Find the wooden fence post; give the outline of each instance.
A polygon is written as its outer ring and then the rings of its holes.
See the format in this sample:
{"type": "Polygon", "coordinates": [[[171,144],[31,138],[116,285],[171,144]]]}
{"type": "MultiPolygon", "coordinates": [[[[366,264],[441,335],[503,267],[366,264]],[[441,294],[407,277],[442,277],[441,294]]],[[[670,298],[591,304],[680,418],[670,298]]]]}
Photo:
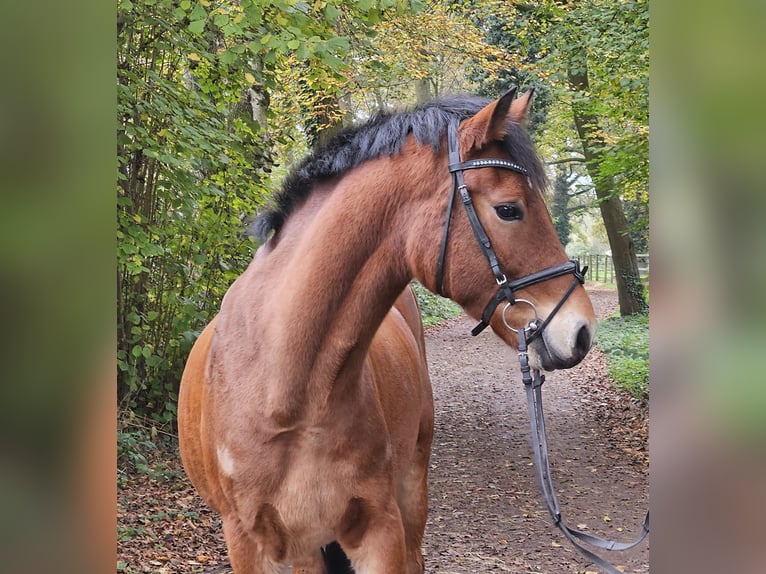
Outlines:
{"type": "Polygon", "coordinates": [[[600,255],[596,254],[596,268],[595,272],[596,276],[596,281],[597,283],[600,279],[600,255]]]}

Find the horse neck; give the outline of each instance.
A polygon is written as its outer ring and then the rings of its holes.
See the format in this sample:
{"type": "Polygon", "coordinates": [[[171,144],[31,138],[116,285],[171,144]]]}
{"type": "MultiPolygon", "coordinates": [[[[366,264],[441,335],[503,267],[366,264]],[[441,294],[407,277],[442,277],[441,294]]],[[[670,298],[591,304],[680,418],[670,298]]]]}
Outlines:
{"type": "Polygon", "coordinates": [[[340,378],[357,376],[372,337],[388,311],[412,276],[405,257],[406,229],[402,229],[412,192],[428,185],[422,179],[428,171],[421,168],[419,176],[405,180],[401,174],[416,174],[418,170],[410,169],[405,154],[390,158],[382,158],[365,163],[340,180],[336,187],[324,197],[314,215],[298,212],[287,221],[270,256],[277,261],[280,272],[272,288],[275,294],[267,313],[271,334],[272,356],[281,358],[274,368],[287,384],[308,382],[318,388],[330,387],[340,378]],[[390,174],[400,174],[399,178],[394,180],[390,174]]]}

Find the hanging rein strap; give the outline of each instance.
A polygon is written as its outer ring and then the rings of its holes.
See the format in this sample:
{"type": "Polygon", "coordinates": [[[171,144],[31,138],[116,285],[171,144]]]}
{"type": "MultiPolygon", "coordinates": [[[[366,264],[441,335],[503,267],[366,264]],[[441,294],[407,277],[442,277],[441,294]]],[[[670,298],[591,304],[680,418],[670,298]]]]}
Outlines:
{"type": "MultiPolygon", "coordinates": [[[[526,390],[535,462],[538,478],[545,503],[554,523],[574,546],[589,559],[609,574],[621,574],[615,566],[582,545],[583,542],[593,547],[609,551],[627,550],[639,544],[649,534],[649,512],[647,511],[641,532],[632,542],[619,542],[601,538],[570,527],[563,521],[551,476],[542,400],[542,385],[545,377],[536,369],[532,371],[529,365],[527,350],[527,338],[524,328],[518,330],[519,338],[518,353],[523,382],[526,390]]],[[[540,328],[535,332],[541,332],[540,328]]]]}

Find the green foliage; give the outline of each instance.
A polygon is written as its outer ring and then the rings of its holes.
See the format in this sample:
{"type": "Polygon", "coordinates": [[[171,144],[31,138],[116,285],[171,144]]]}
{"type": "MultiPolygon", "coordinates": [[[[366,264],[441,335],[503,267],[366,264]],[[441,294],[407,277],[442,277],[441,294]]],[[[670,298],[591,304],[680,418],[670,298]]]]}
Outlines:
{"type": "Polygon", "coordinates": [[[181,2],[174,10],[172,2],[144,1],[124,2],[118,6],[118,356],[118,392],[123,407],[151,415],[157,423],[166,424],[174,421],[176,394],[183,362],[193,342],[229,284],[251,256],[252,248],[239,232],[242,218],[253,212],[265,194],[263,167],[269,167],[269,147],[258,127],[240,108],[245,72],[232,61],[224,65],[228,34],[219,26],[214,36],[198,33],[194,22],[215,20],[215,14],[208,15],[204,3],[181,2]]]}
{"type": "Polygon", "coordinates": [[[275,149],[290,136],[269,127],[275,116],[268,104],[271,91],[296,92],[281,83],[281,72],[297,60],[309,63],[301,73],[312,93],[331,94],[349,68],[345,58],[350,42],[337,28],[356,34],[379,21],[384,11],[396,8],[394,2],[317,2],[310,5],[287,0],[272,2],[257,0],[214,3],[208,0],[122,0],[118,2],[118,174],[117,252],[118,394],[122,408],[151,417],[158,425],[173,425],[178,386],[185,358],[204,325],[212,318],[225,291],[251,260],[254,244],[243,235],[244,222],[268,197],[275,149]]]}
{"type": "Polygon", "coordinates": [[[159,430],[157,425],[152,421],[152,417],[138,417],[131,411],[127,411],[118,419],[117,446],[118,487],[122,488],[131,475],[142,474],[157,482],[163,482],[177,477],[180,471],[169,469],[163,453],[176,449],[175,437],[169,433],[159,430]]]}
{"type": "Polygon", "coordinates": [[[122,468],[143,471],[147,469],[148,461],[145,454],[157,448],[154,442],[150,440],[147,433],[141,429],[134,429],[119,431],[117,437],[117,454],[118,466],[122,468]]]}
{"type": "Polygon", "coordinates": [[[436,295],[430,292],[417,281],[413,281],[411,284],[414,290],[416,298],[422,314],[424,325],[429,326],[434,325],[446,319],[458,316],[462,311],[460,307],[450,300],[436,295]]]}
{"type": "Polygon", "coordinates": [[[552,103],[552,89],[541,73],[539,63],[546,53],[546,38],[543,31],[539,29],[539,19],[527,8],[500,0],[470,1],[470,17],[484,32],[486,43],[499,49],[501,66],[493,68],[478,64],[469,68],[469,75],[477,84],[477,94],[494,99],[514,86],[523,90],[535,88],[534,103],[528,115],[528,127],[534,138],[546,122],[548,109],[552,103]]]}
{"type": "MultiPolygon", "coordinates": [[[[244,220],[259,209],[294,161],[330,127],[387,107],[392,102],[411,104],[416,89],[419,95],[473,90],[470,78],[493,96],[510,82],[538,86],[535,110],[550,112],[534,116],[532,124],[546,120],[545,133],[560,146],[575,139],[555,100],[565,98],[565,69],[580,29],[593,78],[593,93],[587,96],[588,105],[605,116],[605,137],[612,151],[604,171],[613,174],[622,193],[635,193],[637,226],[646,222],[641,177],[645,170],[645,1],[562,3],[547,0],[536,5],[487,0],[473,2],[366,1],[305,2],[252,0],[213,2],[209,0],[118,0],[118,88],[117,259],[118,389],[121,408],[149,418],[159,429],[174,422],[178,385],[189,348],[215,312],[226,289],[250,261],[255,245],[242,234],[244,220]]],[[[416,288],[427,325],[460,312],[456,305],[416,288]]],[[[122,433],[126,456],[131,444],[140,449],[141,437],[122,433]]]]}
{"type": "Polygon", "coordinates": [[[617,386],[627,391],[634,397],[644,401],[648,399],[649,364],[647,359],[643,358],[636,358],[628,356],[621,356],[618,358],[612,358],[609,365],[609,375],[615,382],[617,386]]]}
{"type": "MultiPolygon", "coordinates": [[[[143,536],[146,526],[144,525],[133,526],[129,525],[118,525],[117,530],[117,542],[126,542],[138,537],[143,536]]],[[[128,571],[128,565],[124,562],[118,562],[117,571],[128,571]]]]}
{"type": "Polygon", "coordinates": [[[625,317],[613,316],[599,323],[594,344],[598,348],[607,355],[609,375],[617,386],[627,391],[634,397],[641,400],[648,400],[649,392],[649,318],[647,314],[640,314],[625,317]]]}
{"type": "Polygon", "coordinates": [[[281,124],[280,128],[300,140],[308,133],[311,144],[331,134],[334,128],[394,106],[410,105],[415,102],[445,94],[474,91],[473,83],[467,77],[468,69],[480,69],[488,73],[499,73],[507,64],[501,50],[484,42],[481,26],[472,20],[457,4],[450,2],[380,2],[381,18],[367,26],[349,25],[348,11],[360,4],[336,5],[332,12],[339,14],[336,28],[348,38],[342,47],[346,52],[341,58],[345,67],[342,74],[319,74],[322,64],[314,58],[294,53],[279,71],[279,81],[292,86],[290,90],[273,94],[272,107],[280,110],[275,121],[291,121],[293,125],[281,124]]]}
{"type": "Polygon", "coordinates": [[[584,115],[598,118],[599,135],[604,148],[597,165],[588,165],[595,178],[607,178],[612,182],[614,193],[628,200],[648,201],[649,130],[648,69],[648,32],[649,12],[647,0],[629,0],[617,3],[607,0],[567,4],[565,8],[550,11],[551,31],[554,35],[547,63],[554,79],[561,88],[560,94],[584,115]],[[587,90],[579,90],[571,84],[571,77],[584,74],[587,78],[587,90]]]}

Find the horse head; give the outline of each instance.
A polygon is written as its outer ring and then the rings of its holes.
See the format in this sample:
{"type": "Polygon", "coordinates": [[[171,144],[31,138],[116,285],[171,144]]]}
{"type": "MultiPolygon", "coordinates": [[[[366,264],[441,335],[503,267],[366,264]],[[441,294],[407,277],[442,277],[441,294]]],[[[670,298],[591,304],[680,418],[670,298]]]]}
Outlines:
{"type": "Polygon", "coordinates": [[[529,357],[531,367],[549,370],[571,367],[581,361],[590,348],[595,328],[595,315],[589,298],[581,284],[582,277],[574,264],[566,265],[568,259],[557,235],[543,197],[546,181],[545,174],[525,127],[532,90],[515,99],[514,89],[453,128],[447,136],[452,193],[446,193],[447,181],[426,201],[428,214],[440,214],[444,225],[423,226],[419,231],[417,241],[422,247],[409,243],[412,265],[419,280],[436,292],[441,292],[462,306],[470,316],[483,319],[497,335],[514,348],[518,345],[517,330],[544,327],[530,338],[529,357]],[[432,246],[441,244],[442,248],[437,262],[432,246]],[[424,235],[430,232],[438,234],[424,241],[424,235]]]}

